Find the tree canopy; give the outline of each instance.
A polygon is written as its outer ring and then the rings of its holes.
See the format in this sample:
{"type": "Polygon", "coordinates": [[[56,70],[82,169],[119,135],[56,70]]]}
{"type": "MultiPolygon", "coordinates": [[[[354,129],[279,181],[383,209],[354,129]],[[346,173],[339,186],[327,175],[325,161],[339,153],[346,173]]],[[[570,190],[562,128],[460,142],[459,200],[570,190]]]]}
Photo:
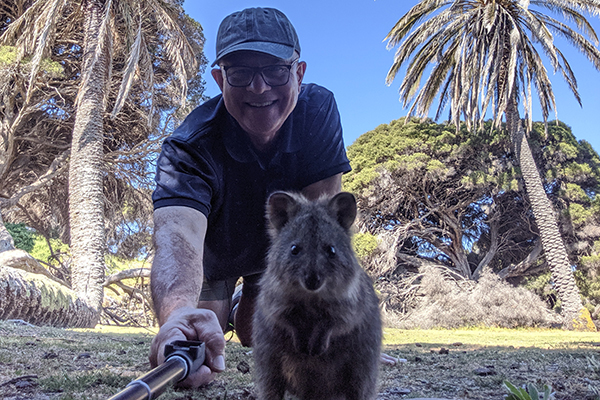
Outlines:
{"type": "MultiPolygon", "coordinates": [[[[486,266],[507,279],[547,270],[535,218],[520,188],[522,182],[519,168],[515,166],[510,139],[505,132],[492,130],[490,121],[481,131],[471,132],[464,125],[458,133],[453,125],[400,119],[380,126],[358,138],[347,150],[354,171],[344,176],[344,188],[355,193],[363,216],[360,226],[362,232],[377,236],[381,246],[365,259],[373,271],[380,275],[416,270],[427,265],[442,266],[465,278],[477,279],[486,266]]],[[[580,271],[580,286],[597,288],[596,278],[599,272],[600,208],[600,158],[587,142],[578,142],[564,123],[550,124],[546,132],[543,123],[534,123],[531,140],[534,157],[544,174],[544,188],[559,213],[561,230],[566,239],[571,263],[580,271]]],[[[597,289],[583,291],[594,305],[600,304],[597,289]]]]}
{"type": "MultiPolygon", "coordinates": [[[[11,31],[1,37],[0,46],[0,207],[8,222],[23,222],[49,237],[59,237],[69,243],[68,190],[68,159],[75,117],[75,103],[82,70],[82,19],[76,2],[66,2],[62,22],[53,21],[54,36],[47,51],[41,59],[33,86],[29,88],[32,60],[15,42],[11,46],[11,31]],[[29,89],[30,102],[25,101],[29,89]]],[[[201,77],[207,62],[203,54],[204,37],[201,26],[183,12],[180,2],[164,3],[175,14],[178,27],[186,37],[199,66],[186,84],[187,107],[181,108],[180,84],[168,56],[166,44],[161,32],[152,30],[153,13],[147,12],[141,26],[150,69],[133,69],[128,57],[138,32],[135,18],[115,22],[110,89],[107,93],[108,110],[104,115],[104,211],[106,218],[109,250],[120,255],[134,257],[146,253],[150,244],[152,206],[149,198],[153,185],[153,163],[163,138],[169,134],[190,109],[204,100],[204,83],[201,77]],[[122,102],[125,90],[123,84],[127,74],[129,84],[127,102],[122,102]]],[[[29,10],[32,3],[25,1],[11,1],[0,6],[0,35],[29,10]]],[[[130,14],[134,11],[123,3],[118,7],[126,7],[130,14]]],[[[19,38],[22,42],[27,36],[22,34],[19,38]]]]}
{"type": "Polygon", "coordinates": [[[583,308],[569,262],[569,257],[556,220],[555,210],[545,193],[541,177],[533,158],[526,133],[532,129],[532,116],[533,88],[537,93],[544,122],[548,119],[549,111],[556,108],[552,87],[545,64],[549,62],[555,72],[560,72],[575,96],[579,100],[575,76],[562,52],[555,42],[555,36],[560,36],[588,58],[596,69],[600,70],[600,51],[595,47],[599,39],[586,17],[600,15],[600,3],[594,0],[553,0],[549,1],[509,0],[421,0],[402,17],[391,30],[387,37],[390,47],[399,46],[388,75],[388,83],[392,81],[402,66],[408,67],[399,93],[405,104],[412,103],[408,116],[415,112],[424,118],[435,100],[439,102],[436,119],[448,104],[450,111],[449,118],[459,131],[462,116],[469,130],[481,127],[487,112],[491,109],[494,127],[500,127],[504,117],[514,150],[516,162],[523,178],[524,188],[539,230],[541,242],[559,296],[563,304],[563,323],[565,328],[587,327],[590,322],[589,312],[583,308]],[[527,125],[524,129],[518,106],[524,107],[527,125]],[[429,77],[422,85],[421,80],[427,70],[429,77]]]}

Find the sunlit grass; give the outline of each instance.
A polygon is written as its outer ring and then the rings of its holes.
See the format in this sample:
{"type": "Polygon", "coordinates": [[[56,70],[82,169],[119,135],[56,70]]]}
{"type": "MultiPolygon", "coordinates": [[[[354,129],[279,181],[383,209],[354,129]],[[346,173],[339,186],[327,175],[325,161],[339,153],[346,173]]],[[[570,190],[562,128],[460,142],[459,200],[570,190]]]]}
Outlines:
{"type": "Polygon", "coordinates": [[[80,328],[68,329],[77,332],[82,332],[108,334],[125,334],[129,335],[146,334],[155,335],[158,331],[158,327],[155,328],[151,327],[132,327],[109,325],[97,325],[94,329],[86,328],[80,328]]]}
{"type": "Polygon", "coordinates": [[[458,342],[468,345],[485,346],[496,346],[520,348],[525,347],[535,347],[544,349],[557,348],[576,348],[580,345],[589,346],[600,345],[600,333],[592,332],[576,332],[553,329],[527,329],[476,328],[472,329],[441,330],[412,330],[384,329],[384,345],[398,345],[414,343],[426,344],[451,345],[458,342]]]}
{"type": "MultiPolygon", "coordinates": [[[[465,345],[515,347],[513,348],[534,347],[545,349],[556,348],[576,348],[580,345],[600,347],[600,333],[594,332],[576,332],[557,329],[514,329],[492,328],[479,328],[448,330],[441,329],[437,330],[405,330],[389,328],[384,328],[384,345],[398,345],[418,343],[423,344],[450,345],[459,342],[465,345]]],[[[107,334],[128,335],[147,335],[154,336],[158,331],[158,327],[128,327],[104,325],[98,325],[93,329],[71,329],[71,331],[107,334]]],[[[238,341],[234,334],[233,341],[238,341]]]]}

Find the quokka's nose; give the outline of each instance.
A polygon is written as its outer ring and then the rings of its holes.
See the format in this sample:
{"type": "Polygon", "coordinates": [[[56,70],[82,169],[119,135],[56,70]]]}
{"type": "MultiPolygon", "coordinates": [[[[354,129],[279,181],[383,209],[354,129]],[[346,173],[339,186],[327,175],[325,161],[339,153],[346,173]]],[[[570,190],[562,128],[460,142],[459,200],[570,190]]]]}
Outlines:
{"type": "Polygon", "coordinates": [[[322,285],[322,280],[319,274],[315,272],[309,272],[306,276],[304,280],[304,284],[307,290],[311,291],[315,291],[319,289],[322,285]]]}

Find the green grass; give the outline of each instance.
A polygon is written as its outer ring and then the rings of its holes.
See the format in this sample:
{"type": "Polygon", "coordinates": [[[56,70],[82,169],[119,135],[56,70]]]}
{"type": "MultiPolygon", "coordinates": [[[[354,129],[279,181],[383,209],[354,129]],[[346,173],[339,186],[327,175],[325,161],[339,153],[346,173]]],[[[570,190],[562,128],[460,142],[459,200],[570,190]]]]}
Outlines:
{"type": "MultiPolygon", "coordinates": [[[[600,393],[600,334],[528,329],[516,330],[500,329],[410,330],[384,329],[384,352],[404,360],[393,366],[381,366],[379,400],[425,397],[484,400],[502,399],[507,392],[502,382],[507,380],[518,387],[530,383],[540,388],[546,385],[552,386],[557,400],[600,400],[596,393],[600,393]],[[474,371],[484,367],[491,368],[494,373],[489,375],[477,375],[474,371]],[[398,390],[410,391],[407,395],[399,396],[398,390]],[[440,353],[442,347],[449,351],[440,353]]],[[[99,326],[95,329],[60,329],[17,325],[0,321],[0,398],[15,398],[64,400],[85,399],[106,399],[125,387],[127,383],[149,370],[148,352],[155,329],[99,326]],[[27,376],[36,376],[30,379],[31,384],[20,387],[8,381],[27,376]]],[[[227,345],[226,356],[227,369],[208,387],[201,390],[168,389],[159,400],[225,399],[230,400],[252,399],[253,387],[252,373],[254,366],[251,351],[233,340],[227,345]],[[243,373],[237,367],[243,364],[250,365],[250,373],[243,373]]]]}

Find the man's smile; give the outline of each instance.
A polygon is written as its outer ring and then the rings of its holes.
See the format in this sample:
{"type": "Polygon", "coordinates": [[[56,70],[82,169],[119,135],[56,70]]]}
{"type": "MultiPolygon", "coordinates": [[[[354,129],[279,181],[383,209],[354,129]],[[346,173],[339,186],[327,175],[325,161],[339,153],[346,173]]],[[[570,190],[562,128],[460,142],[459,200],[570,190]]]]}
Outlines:
{"type": "Polygon", "coordinates": [[[273,101],[259,102],[251,102],[247,103],[249,106],[257,108],[262,108],[267,107],[274,104],[277,101],[275,100],[271,100],[273,101]]]}

